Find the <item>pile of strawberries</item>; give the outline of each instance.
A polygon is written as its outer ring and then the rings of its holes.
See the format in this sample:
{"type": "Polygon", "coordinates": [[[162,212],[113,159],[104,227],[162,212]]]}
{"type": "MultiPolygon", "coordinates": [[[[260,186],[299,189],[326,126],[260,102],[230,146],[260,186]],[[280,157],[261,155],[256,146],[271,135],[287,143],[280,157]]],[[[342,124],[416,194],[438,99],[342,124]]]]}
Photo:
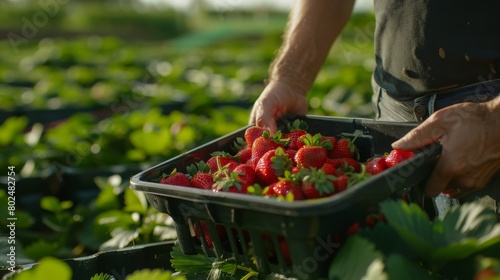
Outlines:
{"type": "Polygon", "coordinates": [[[249,127],[245,132],[243,145],[233,154],[222,151],[215,151],[207,161],[200,161],[187,167],[185,174],[174,169],[170,174],[165,174],[160,178],[159,183],[210,190],[217,192],[231,192],[283,199],[289,201],[309,199],[332,196],[341,192],[363,180],[414,156],[413,152],[407,151],[393,150],[384,155],[372,158],[364,162],[359,162],[359,153],[353,139],[329,135],[311,134],[307,131],[307,123],[302,120],[296,120],[289,124],[287,133],[277,132],[271,135],[268,130],[255,126],[249,127]]]}

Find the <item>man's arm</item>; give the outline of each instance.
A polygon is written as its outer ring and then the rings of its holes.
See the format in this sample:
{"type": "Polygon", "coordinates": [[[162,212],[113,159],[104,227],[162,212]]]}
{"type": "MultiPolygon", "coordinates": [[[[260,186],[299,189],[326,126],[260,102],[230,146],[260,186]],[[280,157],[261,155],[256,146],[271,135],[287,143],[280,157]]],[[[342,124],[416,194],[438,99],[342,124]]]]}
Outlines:
{"type": "Polygon", "coordinates": [[[276,120],[286,114],[305,115],[308,107],[306,96],[328,54],[333,43],[340,33],[351,15],[355,0],[297,0],[296,4],[292,9],[282,45],[276,58],[270,68],[269,83],[254,104],[248,123],[269,129],[273,134],[276,130],[276,120]]]}
{"type": "Polygon", "coordinates": [[[271,66],[270,73],[270,81],[282,81],[298,87],[305,94],[312,85],[318,73],[328,54],[333,43],[343,29],[351,14],[355,0],[298,0],[292,9],[284,38],[283,43],[277,57],[271,66]]]}

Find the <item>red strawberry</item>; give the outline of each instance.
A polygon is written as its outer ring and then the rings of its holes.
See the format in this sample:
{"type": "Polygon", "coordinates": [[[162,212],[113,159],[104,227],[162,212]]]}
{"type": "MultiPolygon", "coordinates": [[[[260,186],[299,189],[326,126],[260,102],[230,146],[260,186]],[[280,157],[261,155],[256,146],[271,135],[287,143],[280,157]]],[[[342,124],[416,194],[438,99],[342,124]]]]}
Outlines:
{"type": "Polygon", "coordinates": [[[267,193],[273,196],[281,197],[286,199],[290,198],[289,192],[291,194],[294,201],[297,200],[302,200],[306,199],[300,187],[294,180],[288,179],[282,179],[277,182],[274,183],[269,186],[269,193],[267,193]]]}
{"type": "Polygon", "coordinates": [[[379,173],[387,169],[386,160],[385,162],[385,157],[381,156],[379,157],[375,157],[371,159],[368,160],[365,164],[366,172],[369,174],[374,175],[379,173]]]}
{"type": "Polygon", "coordinates": [[[296,145],[297,150],[304,146],[305,146],[304,140],[303,139],[307,137],[307,133],[302,135],[297,139],[295,146],[296,145]]]}
{"type": "Polygon", "coordinates": [[[329,153],[330,158],[353,158],[358,159],[359,157],[359,152],[357,148],[354,143],[355,139],[351,140],[349,138],[345,138],[338,139],[333,149],[331,150],[330,151],[330,155],[329,153]]]}
{"type": "Polygon", "coordinates": [[[222,167],[223,167],[227,166],[230,171],[234,169],[238,164],[235,157],[231,155],[228,153],[220,151],[217,151],[212,153],[210,158],[206,162],[210,169],[211,173],[215,173],[216,172],[222,167]]]}
{"type": "Polygon", "coordinates": [[[177,172],[175,168],[174,168],[172,172],[168,175],[164,174],[163,178],[160,179],[159,183],[172,185],[181,186],[191,187],[191,183],[189,178],[188,177],[188,176],[183,173],[177,172]]]}
{"type": "Polygon", "coordinates": [[[347,230],[347,235],[350,236],[354,235],[355,234],[359,231],[360,227],[360,224],[359,223],[355,223],[351,225],[347,230]]]}
{"type": "Polygon", "coordinates": [[[335,166],[328,162],[328,159],[323,165],[321,169],[325,172],[325,174],[329,175],[333,175],[337,174],[335,166]]]}
{"type": "Polygon", "coordinates": [[[377,214],[370,214],[366,216],[365,221],[365,226],[372,228],[379,222],[377,214]]]}
{"type": "Polygon", "coordinates": [[[335,178],[333,182],[335,190],[335,193],[339,193],[344,191],[348,188],[348,184],[349,176],[346,175],[342,175],[335,178]]]}
{"type": "Polygon", "coordinates": [[[291,170],[291,173],[294,174],[298,174],[301,170],[301,168],[297,166],[293,166],[291,170]]]}
{"type": "Polygon", "coordinates": [[[352,158],[335,158],[328,161],[330,163],[335,167],[345,172],[359,172],[360,170],[360,165],[358,161],[356,159],[352,158]]]}
{"type": "MultiPolygon", "coordinates": [[[[200,223],[204,239],[205,239],[208,248],[213,248],[213,241],[211,236],[209,232],[207,224],[203,221],[200,221],[200,223]]],[[[219,225],[216,225],[216,230],[218,239],[221,241],[227,240],[227,235],[226,231],[223,226],[219,225]]],[[[196,237],[200,238],[200,233],[199,233],[197,224],[195,224],[193,229],[196,237]]]]}
{"type": "Polygon", "coordinates": [[[214,174],[214,178],[215,182],[213,186],[214,191],[224,191],[240,193],[246,193],[249,186],[255,184],[255,172],[252,166],[245,164],[241,164],[243,165],[239,165],[231,171],[227,168],[223,168],[214,174]]]}
{"type": "Polygon", "coordinates": [[[279,237],[278,240],[280,245],[281,253],[282,253],[286,263],[289,264],[291,263],[291,258],[288,245],[283,237],[279,237]]]}
{"type": "Polygon", "coordinates": [[[285,152],[292,161],[292,166],[296,166],[295,156],[297,152],[297,150],[291,149],[287,149],[285,152]]]}
{"type": "Polygon", "coordinates": [[[341,177],[339,176],[345,175],[345,172],[339,169],[336,169],[332,175],[336,177],[341,177]]]}
{"type": "Polygon", "coordinates": [[[199,161],[199,162],[195,164],[191,164],[191,165],[187,167],[188,174],[191,176],[191,185],[194,187],[202,189],[212,189],[212,187],[215,182],[213,176],[214,175],[210,173],[210,167],[203,161],[199,161]]]}
{"type": "Polygon", "coordinates": [[[313,199],[321,197],[326,197],[332,195],[334,192],[334,185],[332,181],[336,178],[332,175],[328,175],[321,169],[317,169],[313,168],[310,170],[304,169],[301,187],[304,194],[308,199],[313,199]]]}
{"type": "Polygon", "coordinates": [[[498,276],[500,275],[495,269],[490,267],[485,267],[487,268],[483,268],[475,272],[474,276],[474,280],[479,280],[498,279],[497,275],[498,276]]]}
{"type": "Polygon", "coordinates": [[[199,172],[194,175],[193,176],[191,180],[191,185],[194,187],[202,189],[212,189],[212,187],[215,182],[211,173],[203,173],[199,172]]]}
{"type": "Polygon", "coordinates": [[[298,145],[302,145],[300,140],[299,139],[300,136],[307,134],[308,125],[307,122],[297,119],[295,121],[288,124],[288,129],[289,131],[286,136],[289,140],[288,148],[291,149],[298,150],[298,145]]]}
{"type": "Polygon", "coordinates": [[[334,148],[332,147],[335,147],[337,140],[335,136],[322,136],[322,141],[329,141],[331,145],[332,149],[334,148]]]}
{"type": "Polygon", "coordinates": [[[238,180],[244,184],[245,185],[253,185],[255,182],[255,171],[252,166],[251,166],[247,164],[240,164],[232,171],[238,174],[238,180]]]}
{"type": "Polygon", "coordinates": [[[415,155],[414,153],[410,151],[398,150],[392,150],[385,158],[385,162],[387,166],[387,167],[391,167],[400,163],[414,156],[415,155]]]}
{"type": "Polygon", "coordinates": [[[238,162],[243,164],[248,162],[250,160],[251,156],[252,153],[251,148],[245,148],[240,150],[236,153],[235,158],[236,158],[238,162]]]}
{"type": "Polygon", "coordinates": [[[255,126],[251,126],[245,130],[244,137],[248,147],[250,148],[252,147],[254,142],[258,137],[262,136],[264,131],[266,131],[266,129],[259,127],[255,126]]]}
{"type": "Polygon", "coordinates": [[[292,161],[280,146],[279,148],[271,150],[265,153],[260,159],[257,164],[255,168],[257,181],[264,185],[268,185],[273,183],[277,181],[279,177],[284,175],[285,171],[291,170],[292,166],[292,161]]]}
{"type": "Polygon", "coordinates": [[[282,139],[281,137],[282,135],[280,131],[276,132],[275,134],[271,136],[268,131],[264,131],[263,135],[257,138],[254,142],[252,146],[252,157],[251,159],[252,163],[258,163],[253,159],[258,159],[262,157],[267,151],[275,149],[279,147],[284,147],[288,143],[288,139],[282,139]]]}
{"type": "Polygon", "coordinates": [[[328,156],[328,150],[331,149],[331,143],[328,141],[321,141],[323,137],[319,133],[313,136],[307,134],[305,138],[301,138],[305,145],[298,150],[295,156],[295,160],[298,166],[300,166],[303,168],[309,168],[313,167],[319,169],[323,166],[328,156]]]}

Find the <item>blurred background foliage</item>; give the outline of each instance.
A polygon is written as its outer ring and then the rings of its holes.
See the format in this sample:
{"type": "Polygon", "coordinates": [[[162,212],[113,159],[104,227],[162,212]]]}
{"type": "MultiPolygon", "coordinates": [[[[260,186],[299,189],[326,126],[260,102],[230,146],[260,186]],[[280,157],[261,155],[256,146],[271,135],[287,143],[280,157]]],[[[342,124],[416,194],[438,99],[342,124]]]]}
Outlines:
{"type": "MultiPolygon", "coordinates": [[[[73,167],[152,162],[160,161],[229,132],[228,130],[245,125],[249,109],[262,90],[268,67],[280,45],[287,18],[287,10],[263,6],[239,8],[231,1],[192,1],[182,10],[166,5],[152,4],[136,1],[5,0],[0,2],[0,46],[4,51],[0,53],[0,129],[8,136],[3,136],[1,168],[14,164],[21,170],[27,162],[40,162],[45,157],[48,162],[39,164],[42,169],[56,160],[61,164],[73,167]],[[145,144],[148,136],[159,140],[155,148],[145,144]],[[34,132],[30,142],[25,140],[35,124],[39,124],[34,132]],[[80,158],[68,160],[68,154],[80,158]],[[161,117],[153,116],[153,112],[160,112],[161,117]],[[212,119],[226,123],[217,125],[212,119]],[[20,119],[6,121],[14,116],[20,119]]],[[[309,94],[310,113],[335,116],[372,117],[370,77],[374,65],[372,46],[374,19],[372,13],[357,11],[334,47],[309,94]]],[[[37,168],[22,171],[26,175],[31,175],[37,168]]]]}
{"type": "MultiPolygon", "coordinates": [[[[88,225],[81,218],[96,216],[95,212],[82,214],[79,205],[94,205],[103,187],[97,181],[118,176],[125,187],[130,177],[146,168],[201,145],[246,125],[251,106],[262,90],[269,66],[280,46],[287,19],[287,4],[278,9],[275,2],[250,6],[241,1],[178,1],[183,8],[173,8],[170,1],[102,0],[0,0],[0,133],[0,168],[5,175],[0,174],[0,186],[7,190],[7,166],[16,166],[16,195],[20,196],[18,206],[38,215],[46,214],[59,217],[57,221],[45,221],[44,232],[50,232],[52,240],[57,243],[58,234],[64,234],[65,244],[42,244],[57,256],[71,257],[88,251],[67,232],[57,233],[55,224],[88,225]],[[42,197],[50,201],[70,201],[68,208],[55,210],[39,204],[42,197]],[[63,215],[63,211],[73,211],[71,216],[63,215]]],[[[372,118],[370,76],[374,66],[373,43],[374,18],[370,9],[357,9],[341,37],[335,44],[309,94],[309,114],[372,118]]],[[[103,208],[120,209],[130,215],[129,211],[115,202],[103,208]]],[[[109,233],[99,232],[98,239],[102,242],[111,237],[109,233]]],[[[40,216],[37,222],[27,222],[27,228],[44,224],[40,216]]],[[[36,253],[26,257],[36,259],[44,255],[33,249],[36,253]]],[[[25,243],[36,242],[31,234],[25,243]]]]}

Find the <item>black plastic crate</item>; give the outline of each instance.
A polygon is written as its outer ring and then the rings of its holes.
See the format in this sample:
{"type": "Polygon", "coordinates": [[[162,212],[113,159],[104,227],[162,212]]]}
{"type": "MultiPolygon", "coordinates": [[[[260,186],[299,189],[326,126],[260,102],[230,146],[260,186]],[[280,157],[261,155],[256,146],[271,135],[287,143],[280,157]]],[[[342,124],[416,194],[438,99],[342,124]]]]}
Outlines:
{"type": "MultiPolygon", "coordinates": [[[[147,269],[160,269],[168,271],[173,271],[170,261],[170,254],[174,245],[173,241],[162,242],[139,245],[109,251],[101,252],[88,256],[66,259],[62,260],[72,269],[72,280],[88,280],[97,274],[104,273],[108,274],[116,279],[125,279],[126,276],[138,270],[147,269]]],[[[39,263],[31,263],[18,266],[16,270],[24,271],[34,268],[39,263]]],[[[11,272],[5,267],[0,268],[0,279],[11,272]]]]}
{"type": "MultiPolygon", "coordinates": [[[[224,258],[233,257],[239,262],[254,268],[263,273],[275,272],[304,279],[317,279],[325,276],[329,265],[338,249],[339,239],[353,223],[361,221],[383,200],[400,196],[406,194],[409,200],[422,206],[432,218],[437,214],[432,200],[425,198],[421,190],[423,181],[429,176],[442,147],[436,143],[417,152],[416,156],[331,197],[312,200],[287,202],[255,196],[190,188],[160,184],[153,181],[165,173],[170,173],[173,168],[184,172],[186,167],[201,160],[207,160],[214,151],[227,151],[234,154],[233,145],[236,139],[243,136],[248,126],[139,173],[131,178],[131,188],[145,193],[152,206],[159,211],[170,215],[175,222],[181,249],[185,254],[203,253],[208,256],[224,258]],[[203,238],[196,238],[193,231],[194,227],[200,228],[201,221],[206,224],[213,243],[213,248],[208,246],[203,238]],[[226,232],[227,238],[219,239],[217,232],[220,228],[226,232]],[[290,260],[281,248],[283,242],[287,244],[290,260]]],[[[360,162],[376,155],[380,155],[391,150],[391,143],[401,137],[413,128],[416,124],[388,122],[378,122],[366,119],[341,118],[308,116],[304,117],[289,116],[278,120],[278,128],[285,132],[288,123],[298,118],[305,120],[308,124],[308,132],[326,135],[357,137],[355,143],[360,151],[360,162]]]]}

